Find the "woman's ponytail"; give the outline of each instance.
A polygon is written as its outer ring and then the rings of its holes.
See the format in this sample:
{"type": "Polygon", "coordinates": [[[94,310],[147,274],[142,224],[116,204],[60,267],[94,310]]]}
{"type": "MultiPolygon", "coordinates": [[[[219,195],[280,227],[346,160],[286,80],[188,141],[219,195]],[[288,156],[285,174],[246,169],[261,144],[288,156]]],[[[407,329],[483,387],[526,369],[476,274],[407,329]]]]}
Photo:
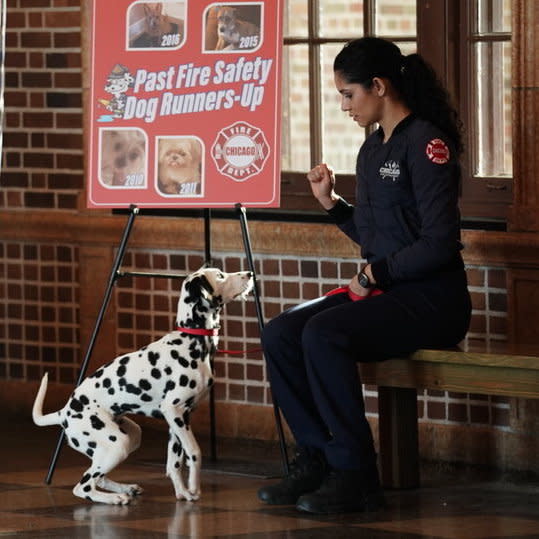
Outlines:
{"type": "Polygon", "coordinates": [[[410,109],[418,116],[429,121],[435,125],[450,137],[459,153],[463,151],[462,136],[462,125],[455,110],[451,104],[450,96],[445,88],[439,80],[433,68],[417,53],[402,57],[401,81],[392,81],[410,109]]]}

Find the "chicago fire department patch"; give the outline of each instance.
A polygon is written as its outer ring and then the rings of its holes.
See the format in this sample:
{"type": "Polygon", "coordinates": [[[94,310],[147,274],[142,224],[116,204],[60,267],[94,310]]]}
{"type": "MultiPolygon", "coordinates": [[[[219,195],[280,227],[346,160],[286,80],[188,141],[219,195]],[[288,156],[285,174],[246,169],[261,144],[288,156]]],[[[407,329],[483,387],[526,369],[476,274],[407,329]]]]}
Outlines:
{"type": "Polygon", "coordinates": [[[211,155],[219,172],[235,181],[240,182],[260,173],[269,155],[269,146],[262,130],[245,122],[240,121],[220,130],[212,147],[211,155]]]}
{"type": "Polygon", "coordinates": [[[426,153],[429,159],[433,162],[437,164],[444,164],[448,162],[450,157],[450,152],[448,147],[442,139],[436,138],[430,141],[427,145],[426,149],[426,153]]]}

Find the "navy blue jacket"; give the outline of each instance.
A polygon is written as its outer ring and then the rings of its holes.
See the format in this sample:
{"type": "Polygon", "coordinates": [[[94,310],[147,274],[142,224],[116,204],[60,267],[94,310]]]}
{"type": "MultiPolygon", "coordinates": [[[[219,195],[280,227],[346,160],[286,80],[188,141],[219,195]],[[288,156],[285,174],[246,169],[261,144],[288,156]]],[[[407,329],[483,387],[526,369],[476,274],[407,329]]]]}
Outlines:
{"type": "Polygon", "coordinates": [[[462,266],[458,201],[460,168],[454,146],[445,134],[431,123],[411,115],[398,124],[387,142],[383,142],[384,133],[381,128],[369,136],[359,151],[356,169],[356,207],[341,199],[329,212],[341,230],[361,246],[361,255],[370,263],[377,286],[385,290],[398,281],[422,279],[437,272],[462,266]]]}

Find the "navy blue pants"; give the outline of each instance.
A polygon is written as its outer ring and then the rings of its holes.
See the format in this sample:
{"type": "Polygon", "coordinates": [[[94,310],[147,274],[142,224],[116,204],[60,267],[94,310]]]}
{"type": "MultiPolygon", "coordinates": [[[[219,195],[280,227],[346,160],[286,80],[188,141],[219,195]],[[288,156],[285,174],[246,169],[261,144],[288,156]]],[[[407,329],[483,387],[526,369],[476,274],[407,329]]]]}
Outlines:
{"type": "Polygon", "coordinates": [[[377,462],[371,430],[366,418],[362,390],[357,363],[378,361],[406,354],[420,348],[448,347],[456,344],[464,338],[470,322],[471,306],[465,272],[459,270],[445,273],[424,281],[397,284],[384,294],[353,302],[343,293],[316,299],[287,310],[269,322],[263,331],[263,345],[273,395],[295,437],[297,445],[322,451],[333,468],[372,470],[377,462]]]}

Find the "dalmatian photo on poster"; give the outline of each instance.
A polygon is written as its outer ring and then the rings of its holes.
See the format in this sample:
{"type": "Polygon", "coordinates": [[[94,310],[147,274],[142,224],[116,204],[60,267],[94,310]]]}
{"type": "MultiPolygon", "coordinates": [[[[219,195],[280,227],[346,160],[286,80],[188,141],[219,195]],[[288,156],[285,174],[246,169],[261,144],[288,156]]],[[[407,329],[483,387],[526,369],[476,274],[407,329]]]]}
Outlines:
{"type": "Polygon", "coordinates": [[[278,207],[280,203],[280,146],[282,31],[282,0],[215,2],[204,0],[164,0],[160,2],[145,2],[138,0],[91,0],[90,92],[86,104],[89,120],[87,205],[91,208],[126,208],[132,205],[155,208],[194,207],[233,207],[238,203],[253,207],[278,207]]]}

